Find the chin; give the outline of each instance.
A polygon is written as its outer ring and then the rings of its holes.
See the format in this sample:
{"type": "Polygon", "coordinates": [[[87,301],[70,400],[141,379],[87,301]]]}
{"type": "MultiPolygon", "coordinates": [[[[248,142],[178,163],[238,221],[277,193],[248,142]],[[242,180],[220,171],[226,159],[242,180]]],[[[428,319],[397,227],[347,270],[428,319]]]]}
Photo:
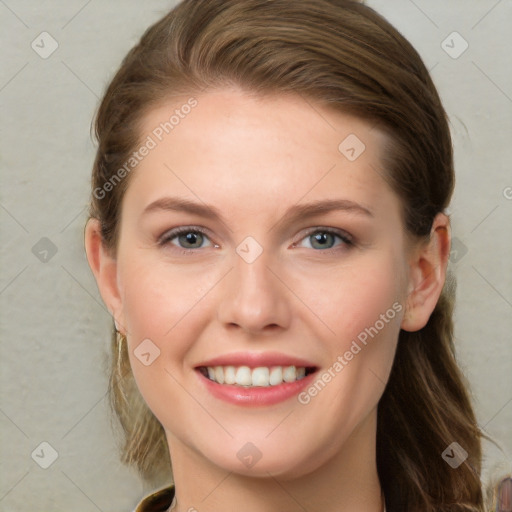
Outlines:
{"type": "Polygon", "coordinates": [[[318,451],[310,457],[306,454],[299,454],[298,450],[308,445],[302,442],[299,446],[282,443],[278,450],[272,446],[263,447],[259,450],[254,443],[247,442],[240,447],[238,442],[235,447],[227,447],[222,453],[204,454],[213,464],[225,471],[248,477],[263,478],[276,477],[283,480],[290,480],[304,476],[313,471],[322,465],[318,451]]]}

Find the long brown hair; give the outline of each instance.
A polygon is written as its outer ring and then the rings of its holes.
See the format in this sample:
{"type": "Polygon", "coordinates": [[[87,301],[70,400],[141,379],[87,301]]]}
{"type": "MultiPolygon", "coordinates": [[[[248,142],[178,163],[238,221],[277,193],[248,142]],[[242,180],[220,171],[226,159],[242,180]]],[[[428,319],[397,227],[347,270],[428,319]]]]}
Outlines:
{"type": "MultiPolygon", "coordinates": [[[[421,58],[408,41],[378,13],[356,0],[185,0],[145,32],[138,44],[129,52],[105,93],[94,122],[98,148],[93,171],[90,216],[100,220],[104,244],[115,253],[122,197],[131,178],[129,173],[116,186],[105,187],[145,137],[140,128],[143,117],[154,105],[178,94],[199,95],[205,87],[218,88],[233,84],[257,94],[293,93],[333,109],[358,116],[378,126],[391,137],[382,162],[389,184],[402,200],[404,227],[412,237],[428,238],[434,217],[449,205],[454,185],[452,145],[447,117],[435,87],[421,58]]],[[[377,466],[389,511],[483,511],[483,495],[480,482],[482,433],[478,427],[468,393],[468,385],[456,363],[453,339],[452,307],[454,295],[453,282],[449,279],[428,324],[418,332],[400,332],[396,356],[389,381],[378,407],[377,466]],[[455,441],[469,454],[466,460],[454,469],[441,455],[455,441]]],[[[171,469],[163,428],[140,397],[131,372],[125,339],[113,330],[110,387],[111,402],[123,431],[123,461],[135,464],[144,477],[151,478],[171,469]]]]}

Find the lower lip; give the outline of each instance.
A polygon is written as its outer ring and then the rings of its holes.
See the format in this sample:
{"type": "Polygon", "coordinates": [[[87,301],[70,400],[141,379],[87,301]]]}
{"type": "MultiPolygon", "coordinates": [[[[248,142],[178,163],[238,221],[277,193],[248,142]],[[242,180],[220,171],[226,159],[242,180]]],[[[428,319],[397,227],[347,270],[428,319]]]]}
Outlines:
{"type": "Polygon", "coordinates": [[[253,406],[261,406],[270,405],[282,402],[297,395],[310,384],[314,377],[316,372],[310,374],[297,381],[289,383],[283,383],[279,385],[262,387],[246,387],[231,385],[220,384],[205,377],[201,372],[197,371],[198,375],[208,391],[215,397],[230,403],[238,405],[253,406]]]}

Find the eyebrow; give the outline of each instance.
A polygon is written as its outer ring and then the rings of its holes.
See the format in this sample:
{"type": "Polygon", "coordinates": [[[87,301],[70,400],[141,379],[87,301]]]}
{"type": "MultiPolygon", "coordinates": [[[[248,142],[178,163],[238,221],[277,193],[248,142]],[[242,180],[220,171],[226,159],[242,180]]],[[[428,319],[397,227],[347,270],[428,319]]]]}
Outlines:
{"type": "MultiPolygon", "coordinates": [[[[306,203],[293,205],[285,212],[284,216],[287,224],[291,224],[307,218],[329,213],[335,211],[342,211],[368,217],[374,217],[374,213],[369,209],[356,202],[345,199],[330,199],[326,200],[319,200],[306,203]]],[[[207,204],[192,201],[188,199],[176,197],[162,197],[149,204],[143,211],[143,215],[157,211],[176,211],[190,213],[217,221],[227,225],[226,220],[217,208],[207,204]]]]}

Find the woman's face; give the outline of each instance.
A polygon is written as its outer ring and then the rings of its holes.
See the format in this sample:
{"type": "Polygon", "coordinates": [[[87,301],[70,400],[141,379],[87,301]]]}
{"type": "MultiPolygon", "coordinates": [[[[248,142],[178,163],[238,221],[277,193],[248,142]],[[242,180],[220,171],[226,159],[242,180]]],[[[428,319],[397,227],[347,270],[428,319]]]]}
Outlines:
{"type": "Polygon", "coordinates": [[[119,305],[115,315],[127,334],[132,369],[142,395],[166,431],[172,453],[190,453],[228,471],[245,474],[293,476],[308,473],[337,456],[352,442],[367,446],[375,441],[376,407],[389,376],[405,306],[408,278],[407,251],[399,201],[384,180],[379,155],[385,136],[365,121],[321,107],[298,96],[275,96],[260,100],[234,88],[168,102],[145,117],[142,140],[148,149],[138,152],[139,161],[123,200],[117,262],[119,305]]]}

